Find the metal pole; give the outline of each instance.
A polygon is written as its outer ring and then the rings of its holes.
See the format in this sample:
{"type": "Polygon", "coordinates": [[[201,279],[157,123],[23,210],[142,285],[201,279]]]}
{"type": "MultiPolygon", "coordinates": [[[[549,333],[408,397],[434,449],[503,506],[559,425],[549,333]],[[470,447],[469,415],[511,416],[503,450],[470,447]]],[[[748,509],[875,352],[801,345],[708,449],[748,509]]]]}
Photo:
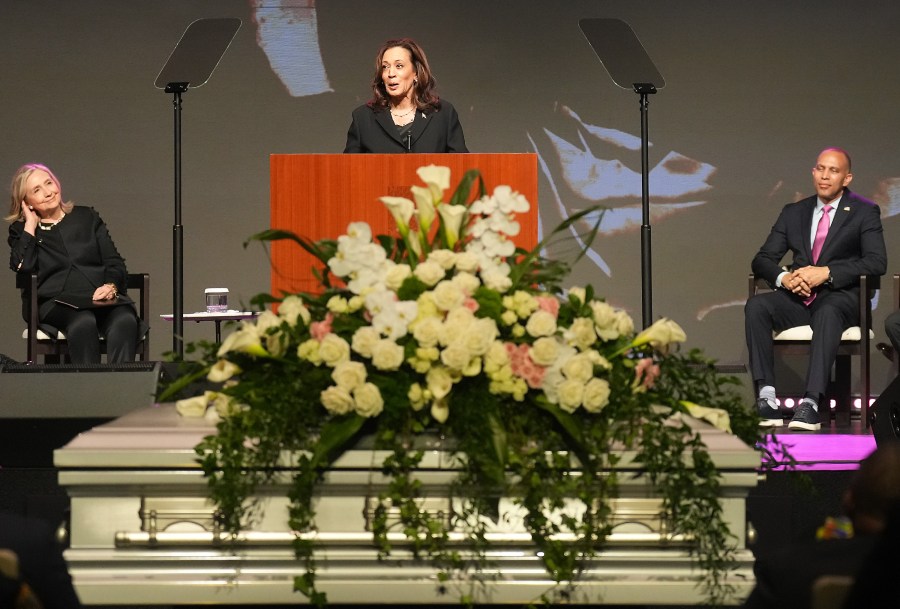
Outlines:
{"type": "Polygon", "coordinates": [[[174,214],[173,237],[173,350],[178,360],[182,360],[184,351],[183,326],[183,232],[181,206],[182,185],[181,180],[181,111],[182,93],[187,90],[188,83],[170,83],[166,88],[166,92],[173,93],[174,119],[174,214]]]}

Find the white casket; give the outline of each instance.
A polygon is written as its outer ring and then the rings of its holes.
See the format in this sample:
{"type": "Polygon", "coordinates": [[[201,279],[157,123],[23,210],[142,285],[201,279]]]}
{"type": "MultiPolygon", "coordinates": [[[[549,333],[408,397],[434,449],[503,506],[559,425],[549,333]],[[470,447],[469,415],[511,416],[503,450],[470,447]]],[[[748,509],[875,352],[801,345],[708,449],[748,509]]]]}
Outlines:
{"type": "MultiPolygon", "coordinates": [[[[272,604],[305,602],[305,597],[293,591],[293,578],[306,572],[291,550],[283,486],[260,489],[263,511],[258,521],[233,544],[215,527],[205,479],[195,460],[194,445],[216,430],[209,420],[181,418],[169,403],[133,412],[82,434],[54,453],[60,481],[71,498],[70,546],[65,555],[83,604],[272,604]]],[[[333,604],[458,604],[462,594],[474,594],[477,604],[527,604],[549,591],[566,594],[565,602],[580,604],[652,604],[691,605],[705,600],[685,542],[669,535],[657,500],[643,480],[620,476],[620,498],[616,500],[613,532],[604,551],[591,562],[576,587],[563,591],[548,577],[510,502],[500,503],[507,516],[492,531],[491,569],[480,582],[452,581],[441,586],[431,565],[415,560],[398,544],[389,559],[379,561],[368,525],[372,504],[385,483],[378,469],[384,457],[362,444],[346,453],[330,469],[317,504],[317,585],[333,604]]],[[[724,518],[736,540],[738,567],[728,579],[736,589],[736,602],[745,597],[753,583],[752,556],[747,547],[746,495],[758,482],[759,454],[733,436],[693,419],[722,475],[724,518]]],[[[449,513],[454,504],[444,490],[454,475],[449,457],[437,441],[429,449],[420,471],[430,509],[449,513]]],[[[625,454],[620,468],[629,469],[629,455],[625,454]]]]}

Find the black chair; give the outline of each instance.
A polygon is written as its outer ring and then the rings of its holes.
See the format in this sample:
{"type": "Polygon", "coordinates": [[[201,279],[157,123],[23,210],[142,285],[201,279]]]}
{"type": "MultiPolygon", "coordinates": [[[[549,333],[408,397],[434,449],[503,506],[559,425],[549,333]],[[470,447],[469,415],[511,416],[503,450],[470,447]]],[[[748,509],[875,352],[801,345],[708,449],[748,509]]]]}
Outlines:
{"type": "MultiPolygon", "coordinates": [[[[17,288],[24,290],[30,304],[29,321],[23,335],[27,342],[27,363],[37,363],[37,356],[43,356],[45,363],[65,363],[68,358],[68,347],[66,339],[62,331],[55,337],[51,337],[38,328],[37,274],[18,273],[17,278],[17,288]]],[[[127,279],[127,289],[135,302],[139,319],[146,321],[150,311],[149,298],[149,274],[128,274],[127,279]],[[138,298],[133,298],[136,290],[138,298]]],[[[137,358],[141,361],[150,361],[149,330],[137,343],[137,358]]],[[[101,340],[101,353],[106,353],[105,341],[101,340]]]]}
{"type": "MultiPolygon", "coordinates": [[[[861,325],[848,328],[842,335],[833,375],[826,397],[826,404],[832,399],[836,400],[835,418],[838,425],[849,426],[852,408],[851,397],[851,359],[854,355],[859,357],[859,366],[861,414],[865,427],[869,426],[868,411],[871,392],[870,373],[870,346],[873,339],[871,301],[880,286],[880,276],[860,276],[859,320],[861,325]]],[[[773,335],[776,355],[780,353],[789,354],[807,354],[812,336],[812,328],[808,325],[789,328],[773,335]]],[[[749,296],[772,289],[766,281],[750,273],[749,278],[749,296]]],[[[831,412],[823,409],[820,413],[820,420],[823,420],[822,412],[831,412]]]]}

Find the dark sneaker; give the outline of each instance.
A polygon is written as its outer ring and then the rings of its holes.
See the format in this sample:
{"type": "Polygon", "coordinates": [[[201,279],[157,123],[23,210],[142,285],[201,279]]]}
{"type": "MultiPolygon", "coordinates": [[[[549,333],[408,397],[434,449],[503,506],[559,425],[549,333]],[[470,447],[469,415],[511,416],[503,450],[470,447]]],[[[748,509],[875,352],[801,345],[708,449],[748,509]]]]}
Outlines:
{"type": "Polygon", "coordinates": [[[783,416],[778,408],[772,408],[765,398],[758,398],[756,403],[758,414],[760,418],[759,423],[760,426],[783,426],[783,416]]]}
{"type": "Polygon", "coordinates": [[[788,426],[791,429],[814,431],[819,430],[821,426],[819,422],[819,413],[816,411],[811,402],[803,400],[797,408],[788,426]]]}

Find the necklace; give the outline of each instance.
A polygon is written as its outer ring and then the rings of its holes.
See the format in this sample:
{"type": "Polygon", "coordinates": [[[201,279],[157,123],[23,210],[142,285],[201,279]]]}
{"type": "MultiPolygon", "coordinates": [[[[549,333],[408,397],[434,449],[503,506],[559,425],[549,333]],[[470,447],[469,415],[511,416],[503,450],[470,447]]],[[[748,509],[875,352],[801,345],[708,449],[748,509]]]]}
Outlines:
{"type": "Polygon", "coordinates": [[[416,107],[414,106],[402,114],[398,114],[391,110],[390,111],[391,115],[395,117],[396,118],[402,118],[410,114],[410,113],[415,111],[416,107]]]}
{"type": "Polygon", "coordinates": [[[54,221],[39,221],[38,227],[42,230],[49,231],[53,229],[57,224],[63,220],[66,215],[65,212],[62,212],[62,216],[58,219],[54,221]]]}

